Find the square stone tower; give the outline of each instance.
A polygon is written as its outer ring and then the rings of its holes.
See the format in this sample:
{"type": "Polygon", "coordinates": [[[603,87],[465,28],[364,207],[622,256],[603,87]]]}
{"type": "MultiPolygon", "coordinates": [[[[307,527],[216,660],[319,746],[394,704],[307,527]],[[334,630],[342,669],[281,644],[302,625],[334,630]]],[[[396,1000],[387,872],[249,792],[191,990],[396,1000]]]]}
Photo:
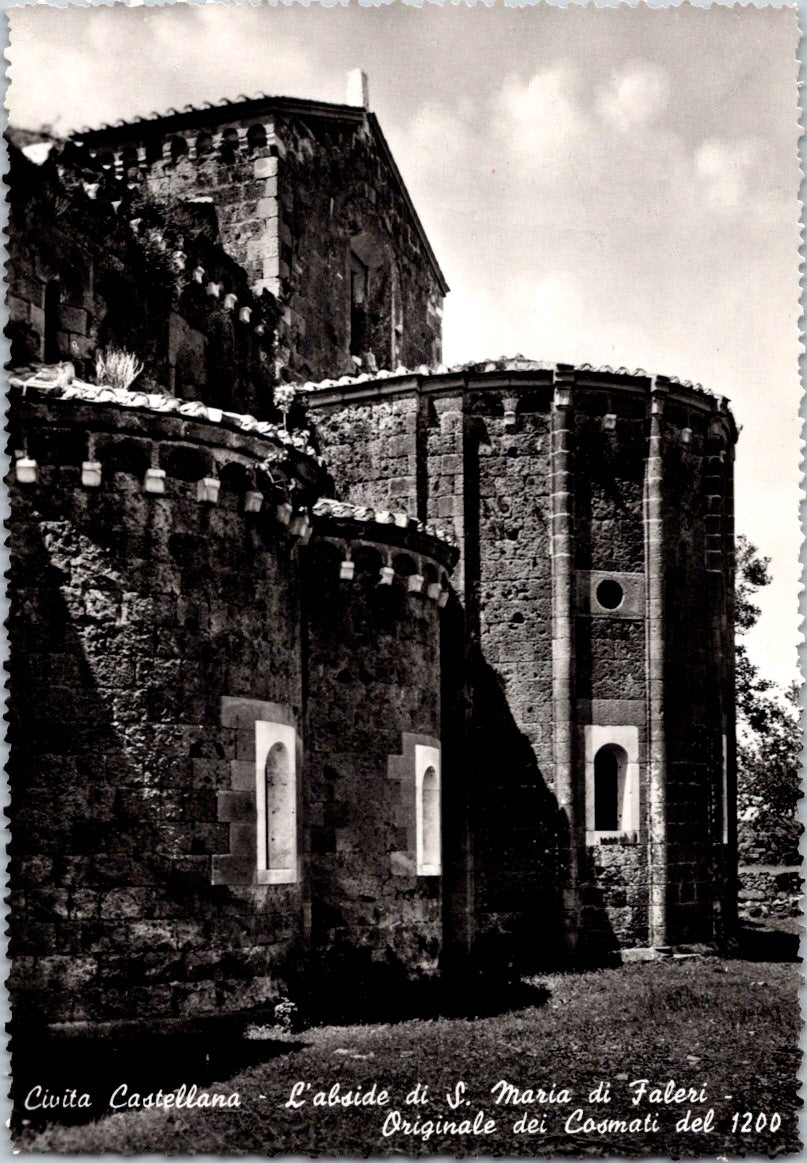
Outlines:
{"type": "Polygon", "coordinates": [[[278,304],[274,368],[278,380],[320,380],[324,377],[440,362],[442,301],[448,287],[375,115],[366,108],[367,80],[360,72],[349,78],[348,98],[361,104],[335,104],[265,96],[201,108],[192,108],[76,135],[86,165],[98,171],[101,182],[120,187],[122,197],[137,192],[155,201],[167,213],[207,216],[225,251],[246,273],[253,295],[268,295],[278,304]]]}

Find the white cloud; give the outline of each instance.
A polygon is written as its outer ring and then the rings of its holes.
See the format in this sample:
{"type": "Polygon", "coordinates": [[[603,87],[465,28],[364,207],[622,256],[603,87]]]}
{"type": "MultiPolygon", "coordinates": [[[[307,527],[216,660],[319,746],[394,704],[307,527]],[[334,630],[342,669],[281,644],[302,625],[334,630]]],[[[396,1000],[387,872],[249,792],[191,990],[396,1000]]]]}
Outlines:
{"type": "Polygon", "coordinates": [[[472,125],[474,112],[470,109],[454,109],[444,103],[428,102],[420,108],[406,129],[406,142],[401,144],[410,159],[409,165],[420,173],[436,176],[443,182],[454,172],[457,165],[464,165],[472,160],[474,143],[472,125]]]}
{"type": "Polygon", "coordinates": [[[507,280],[495,280],[469,291],[460,286],[446,301],[444,324],[444,350],[447,364],[474,359],[492,358],[519,353],[530,358],[587,358],[580,354],[580,341],[585,332],[583,327],[584,301],[570,274],[562,271],[518,270],[507,280]]]}
{"type": "Polygon", "coordinates": [[[759,156],[759,145],[753,138],[746,138],[735,141],[712,139],[703,142],[694,155],[695,170],[704,199],[709,206],[723,210],[736,210],[745,199],[759,156]]]}
{"type": "Polygon", "coordinates": [[[565,61],[558,61],[553,66],[535,73],[527,83],[513,74],[506,79],[496,100],[496,106],[506,140],[522,164],[527,164],[532,171],[555,169],[572,158],[586,129],[586,121],[577,96],[579,80],[576,70],[565,61]]]}
{"type": "Polygon", "coordinates": [[[596,99],[596,108],[601,118],[619,132],[626,133],[657,120],[667,107],[670,85],[666,72],[657,66],[634,63],[613,76],[610,87],[601,90],[596,99]]]}
{"type": "Polygon", "coordinates": [[[176,4],[157,9],[132,9],[131,5],[93,11],[92,16],[74,8],[47,13],[34,6],[13,13],[7,102],[13,123],[33,127],[45,122],[54,123],[60,132],[165,110],[264,90],[291,96],[318,95],[327,100],[342,100],[344,77],[324,68],[318,47],[292,37],[268,19],[264,9],[233,9],[220,3],[194,6],[176,4]],[[41,41],[62,29],[58,52],[50,54],[45,63],[41,41]]]}

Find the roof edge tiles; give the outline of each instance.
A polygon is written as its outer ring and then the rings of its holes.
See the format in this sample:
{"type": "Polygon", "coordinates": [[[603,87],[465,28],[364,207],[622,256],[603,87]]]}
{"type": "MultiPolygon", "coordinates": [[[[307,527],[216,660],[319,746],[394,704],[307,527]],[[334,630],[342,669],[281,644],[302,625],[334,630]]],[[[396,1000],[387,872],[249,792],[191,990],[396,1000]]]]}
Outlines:
{"type": "Polygon", "coordinates": [[[423,365],[411,369],[401,366],[392,371],[362,372],[355,376],[345,375],[336,379],[299,383],[293,386],[306,393],[327,395],[340,390],[350,392],[370,389],[381,381],[389,385],[388,390],[394,390],[396,384],[417,381],[421,388],[431,384],[438,390],[443,381],[488,377],[494,382],[502,375],[524,380],[537,373],[551,383],[559,369],[571,374],[583,385],[604,378],[610,387],[650,391],[665,389],[673,395],[681,394],[690,402],[697,401],[703,410],[725,414],[736,428],[729,400],[712,392],[701,384],[668,375],[650,373],[642,368],[631,369],[607,365],[595,366],[589,363],[571,364],[528,359],[520,355],[489,360],[471,361],[449,366],[441,365],[430,367],[423,365]]]}

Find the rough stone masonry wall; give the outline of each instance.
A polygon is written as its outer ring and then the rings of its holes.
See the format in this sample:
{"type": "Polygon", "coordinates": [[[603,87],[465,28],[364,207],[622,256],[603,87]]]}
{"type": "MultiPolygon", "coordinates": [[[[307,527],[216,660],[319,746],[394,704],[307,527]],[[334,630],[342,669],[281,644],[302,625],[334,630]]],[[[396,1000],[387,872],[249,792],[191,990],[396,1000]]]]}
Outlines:
{"type": "Polygon", "coordinates": [[[339,494],[359,503],[417,506],[419,517],[452,525],[461,545],[461,558],[452,575],[452,587],[464,600],[464,640],[446,640],[452,659],[443,658],[444,672],[454,675],[454,687],[444,691],[444,732],[454,743],[453,754],[446,753],[446,798],[454,796],[451,816],[452,910],[449,920],[450,938],[472,943],[478,961],[532,965],[557,958],[561,912],[556,883],[557,808],[551,788],[552,749],[548,508],[548,394],[528,392],[518,430],[505,427],[504,403],[513,393],[502,386],[472,395],[460,375],[438,392],[420,395],[401,381],[394,395],[350,404],[350,396],[314,411],[317,431],[339,494]],[[473,839],[473,855],[466,849],[465,812],[473,839]]]}
{"type": "Polygon", "coordinates": [[[286,107],[267,108],[265,103],[241,102],[212,114],[205,110],[85,134],[84,152],[99,171],[101,185],[116,184],[124,200],[140,188],[167,213],[210,218],[208,230],[220,230],[223,248],[244,274],[254,295],[273,309],[271,371],[279,380],[318,380],[356,370],[351,355],[351,249],[368,271],[365,338],[360,354],[372,351],[379,369],[440,363],[443,282],[385,149],[374,116],[352,108],[324,107],[295,112],[286,107]]]}
{"type": "MultiPolygon", "coordinates": [[[[646,671],[644,602],[640,600],[628,618],[595,611],[585,573],[632,575],[644,582],[645,569],[643,495],[646,455],[647,400],[644,394],[613,393],[605,386],[587,388],[576,384],[573,394],[576,434],[575,463],[575,549],[580,591],[587,596],[578,606],[576,651],[575,655],[579,722],[608,726],[636,725],[639,734],[640,804],[646,805],[646,671]]],[[[647,899],[648,885],[646,838],[643,827],[637,836],[589,846],[582,871],[587,944],[605,949],[647,944],[647,899]]]]}
{"type": "Polygon", "coordinates": [[[127,179],[145,182],[150,193],[159,203],[173,206],[206,200],[215,208],[215,219],[225,251],[243,268],[251,285],[263,284],[270,290],[269,282],[278,273],[264,268],[264,257],[269,255],[269,239],[277,240],[278,220],[277,156],[278,150],[272,123],[268,118],[260,144],[247,143],[245,122],[232,122],[238,139],[232,144],[216,138],[204,127],[155,142],[153,153],[159,155],[145,164],[124,167],[127,179]],[[183,151],[178,157],[172,154],[173,142],[182,143],[183,151]]]}
{"type": "Polygon", "coordinates": [[[464,521],[465,473],[465,419],[464,392],[461,383],[448,390],[422,400],[418,408],[417,443],[411,450],[415,456],[415,472],[409,475],[417,491],[419,516],[443,522],[453,529],[460,551],[460,558],[452,576],[452,587],[461,596],[465,590],[464,521]]]}
{"type": "Polygon", "coordinates": [[[329,991],[339,982],[353,989],[382,987],[393,991],[408,979],[432,975],[437,970],[442,928],[442,877],[415,875],[414,743],[440,745],[439,608],[425,593],[407,593],[407,574],[414,564],[405,551],[393,551],[397,572],[392,585],[379,585],[382,546],[353,546],[354,578],[339,579],[344,542],[315,539],[305,550],[304,597],[306,616],[307,692],[305,790],[311,849],[312,943],[320,968],[327,968],[329,991]]]}
{"type": "MultiPolygon", "coordinates": [[[[401,494],[417,496],[419,514],[427,519],[453,520],[462,553],[451,582],[463,606],[465,656],[452,701],[452,738],[471,738],[462,771],[472,773],[472,887],[466,897],[481,948],[497,946],[510,957],[532,956],[531,934],[548,931],[560,911],[559,901],[535,886],[550,866],[556,843],[545,824],[553,815],[551,673],[548,638],[550,586],[546,483],[548,469],[547,424],[551,376],[539,371],[508,377],[493,370],[490,374],[459,373],[366,385],[326,388],[310,399],[318,430],[340,493],[367,503],[387,502],[393,480],[402,481],[401,494]],[[522,883],[541,901],[542,925],[530,922],[532,905],[513,887],[522,883]],[[513,820],[529,820],[522,845],[513,820]],[[512,802],[500,791],[511,780],[512,802]],[[472,713],[473,733],[462,718],[472,713]]],[[[578,606],[576,653],[578,743],[576,779],[584,781],[584,725],[637,727],[641,787],[639,841],[599,844],[589,849],[582,867],[586,923],[598,929],[600,946],[644,944],[649,938],[646,816],[648,807],[645,509],[650,394],[645,376],[598,375],[590,370],[578,374],[571,390],[576,439],[575,516],[578,581],[584,590],[591,573],[619,574],[636,589],[636,604],[629,612],[592,617],[578,606]]],[[[714,931],[711,900],[727,883],[727,865],[714,863],[715,795],[706,822],[703,796],[719,772],[719,729],[707,695],[724,682],[726,646],[713,639],[710,590],[705,568],[705,489],[700,462],[708,412],[701,396],[673,405],[667,429],[663,480],[667,574],[665,704],[669,740],[670,940],[697,940],[714,931]]]]}
{"type": "Polygon", "coordinates": [[[521,967],[540,966],[558,957],[560,941],[560,902],[558,896],[558,811],[553,789],[552,668],[551,647],[551,570],[549,524],[549,388],[518,394],[494,383],[486,390],[469,392],[470,431],[464,463],[465,507],[466,602],[472,627],[478,628],[478,652],[473,660],[472,774],[476,945],[479,956],[506,959],[521,967]],[[511,396],[519,402],[516,423],[509,423],[504,413],[513,407],[511,396]]]}
{"type": "Polygon", "coordinates": [[[59,401],[26,405],[14,417],[13,448],[23,441],[39,465],[39,482],[12,488],[11,553],[11,842],[10,985],[15,1019],[36,1021],[174,1017],[247,1006],[278,995],[302,937],[301,885],[211,884],[213,857],[230,853],[231,824],[226,808],[234,761],[245,760],[237,723],[221,716],[222,695],[280,703],[300,723],[299,603],[295,551],[268,514],[244,515],[242,467],[271,452],[270,441],[199,422],[114,407],[59,401]],[[104,467],[101,488],[83,487],[80,475],[89,433],[96,435],[94,455],[104,467]],[[197,482],[216,462],[222,481],[218,505],[197,502],[197,482]],[[147,465],[159,464],[167,471],[164,497],[143,493],[147,465]]]}
{"type": "Polygon", "coordinates": [[[439,364],[441,357],[442,292],[413,221],[365,120],[358,124],[310,117],[278,115],[274,128],[285,149],[278,166],[280,281],[284,310],[278,359],[290,379],[315,380],[356,371],[350,355],[350,245],[368,269],[366,350],[372,351],[379,369],[439,364]]]}
{"type": "MultiPolygon", "coordinates": [[[[453,524],[462,553],[451,582],[464,604],[466,657],[458,679],[466,688],[446,693],[447,733],[458,740],[470,734],[459,766],[468,788],[473,869],[471,894],[457,884],[457,908],[471,909],[477,957],[524,965],[544,964],[560,956],[562,919],[558,865],[561,827],[553,787],[551,579],[549,533],[549,376],[516,379],[479,376],[479,391],[458,375],[427,396],[396,383],[396,394],[350,405],[349,386],[341,401],[315,411],[317,430],[339,493],[361,503],[417,502],[420,516],[453,524]],[[466,700],[472,707],[470,723],[464,723],[466,700]]],[[[643,404],[621,406],[620,430],[603,438],[602,419],[607,397],[594,394],[595,415],[586,421],[593,434],[581,460],[579,568],[643,572],[642,482],[644,458],[643,404]]],[[[644,749],[644,622],[580,619],[581,683],[578,693],[584,717],[596,707],[600,722],[637,723],[644,749]]],[[[588,915],[623,942],[636,945],[646,924],[644,850],[610,845],[607,852],[593,854],[588,915]]]]}
{"type": "Polygon", "coordinates": [[[666,733],[668,753],[667,807],[668,859],[668,938],[672,941],[704,941],[715,937],[714,902],[720,899],[725,871],[718,862],[722,825],[722,752],[720,712],[722,661],[715,649],[711,592],[715,582],[708,572],[706,543],[708,418],[699,413],[681,414],[667,404],[664,420],[665,535],[664,539],[665,569],[666,733]],[[690,443],[683,443],[680,435],[685,426],[691,431],[690,443]]]}
{"type": "Polygon", "coordinates": [[[401,511],[426,517],[418,503],[418,401],[414,393],[400,393],[386,400],[352,404],[346,401],[331,408],[317,410],[315,416],[318,438],[326,454],[328,470],[334,482],[335,496],[355,504],[401,511]]]}
{"type": "Polygon", "coordinates": [[[801,915],[801,903],[803,899],[803,876],[801,866],[792,866],[755,864],[739,866],[738,904],[740,916],[754,920],[763,917],[795,917],[801,915]]]}
{"type": "Polygon", "coordinates": [[[104,169],[96,159],[68,144],[58,160],[61,174],[52,160],[37,168],[15,150],[11,153],[8,326],[12,366],[69,359],[81,377],[95,379],[95,352],[112,346],[126,349],[146,366],[137,384],[149,391],[158,386],[178,396],[266,417],[276,416],[270,396],[275,374],[271,357],[276,316],[271,304],[252,295],[246,273],[218,245],[202,221],[195,221],[192,212],[159,211],[150,200],[143,175],[118,178],[113,169],[104,169]],[[48,291],[57,285],[59,298],[48,307],[48,291]]]}

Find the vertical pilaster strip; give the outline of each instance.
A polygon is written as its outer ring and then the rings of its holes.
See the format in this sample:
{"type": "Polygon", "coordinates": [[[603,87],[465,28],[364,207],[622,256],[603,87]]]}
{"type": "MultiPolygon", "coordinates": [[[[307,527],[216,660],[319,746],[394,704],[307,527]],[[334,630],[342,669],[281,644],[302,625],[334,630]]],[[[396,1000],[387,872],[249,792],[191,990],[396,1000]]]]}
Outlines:
{"type": "Polygon", "coordinates": [[[664,683],[665,652],[664,601],[663,488],[663,440],[662,419],[667,387],[656,380],[651,385],[650,425],[646,472],[645,528],[647,591],[647,679],[649,767],[648,824],[649,903],[648,910],[649,943],[654,947],[667,944],[667,899],[668,877],[667,832],[667,762],[665,730],[664,683]]]}
{"type": "Polygon", "coordinates": [[[566,848],[563,891],[567,938],[572,951],[576,943],[578,923],[578,868],[579,846],[575,777],[575,683],[574,660],[575,606],[573,418],[572,390],[574,381],[574,369],[560,364],[556,371],[551,423],[550,491],[551,495],[552,657],[554,785],[561,826],[566,828],[566,836],[561,838],[566,848]]]}
{"type": "Polygon", "coordinates": [[[720,401],[714,401],[715,412],[708,425],[703,471],[703,487],[705,498],[705,563],[710,625],[713,678],[702,710],[711,733],[710,763],[707,775],[711,803],[709,841],[709,882],[704,891],[710,906],[712,938],[720,937],[723,927],[723,909],[725,904],[726,848],[724,841],[724,823],[726,819],[728,778],[727,763],[727,739],[728,733],[726,691],[727,667],[727,601],[725,561],[725,475],[727,428],[720,401]]]}
{"type": "Polygon", "coordinates": [[[707,440],[707,452],[705,460],[704,490],[706,495],[705,538],[706,568],[708,572],[723,576],[723,536],[724,500],[723,496],[724,482],[724,434],[722,422],[715,420],[710,425],[707,440]]]}
{"type": "Polygon", "coordinates": [[[429,476],[429,398],[424,392],[424,377],[417,376],[417,399],[415,445],[415,492],[416,514],[419,520],[425,523],[429,521],[430,503],[429,476]]]}

